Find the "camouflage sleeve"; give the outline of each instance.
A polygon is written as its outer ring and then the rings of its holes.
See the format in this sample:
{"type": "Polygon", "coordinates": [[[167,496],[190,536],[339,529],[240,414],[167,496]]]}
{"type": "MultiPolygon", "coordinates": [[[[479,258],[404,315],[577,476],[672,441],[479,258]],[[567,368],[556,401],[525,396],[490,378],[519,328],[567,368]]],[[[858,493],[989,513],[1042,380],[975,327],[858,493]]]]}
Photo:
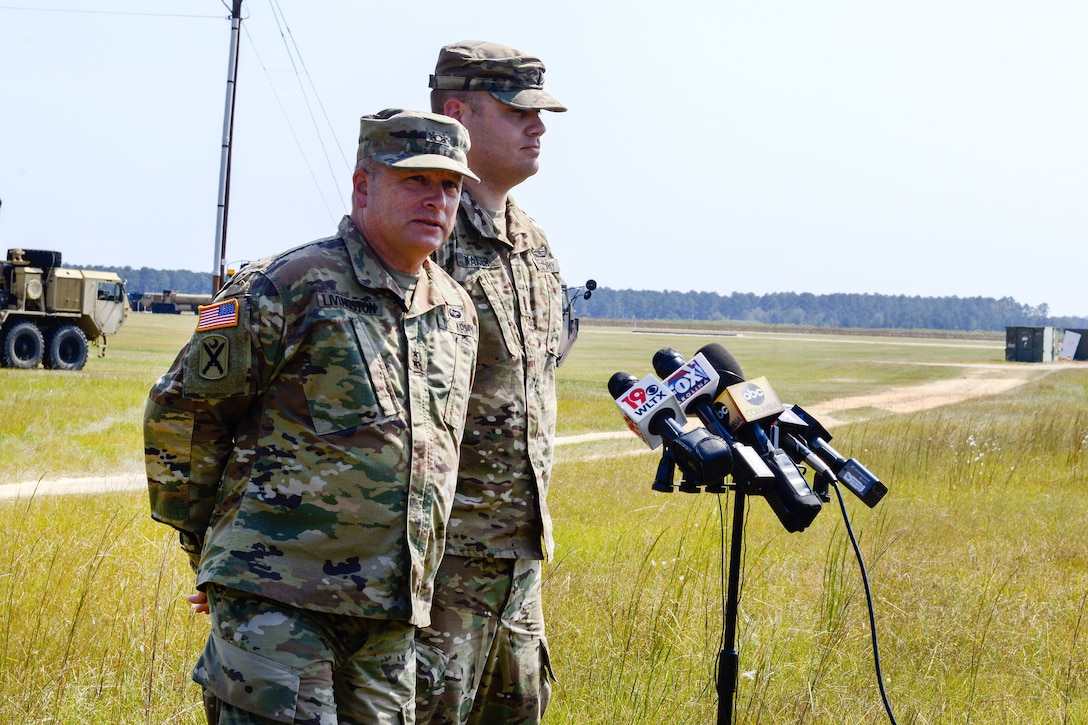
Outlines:
{"type": "MultiPolygon", "coordinates": [[[[241,308],[237,326],[204,334],[198,331],[181,351],[170,368],[151,389],[144,411],[145,461],[152,519],[178,529],[181,544],[195,570],[219,495],[220,479],[233,450],[236,425],[254,397],[258,384],[268,373],[268,361],[260,352],[263,346],[255,340],[272,341],[271,348],[278,348],[282,324],[267,327],[268,319],[251,307],[251,297],[243,293],[249,290],[235,290],[241,308]],[[210,379],[199,374],[208,357],[202,349],[210,340],[220,347],[219,362],[229,353],[223,374],[210,379]]],[[[262,301],[262,305],[278,309],[278,300],[273,297],[271,302],[262,301]]],[[[282,322],[282,315],[271,315],[276,322],[282,322]]]]}
{"type": "Polygon", "coordinates": [[[188,554],[191,565],[195,571],[203,545],[204,538],[218,495],[220,475],[233,446],[233,440],[228,426],[211,411],[187,410],[173,407],[158,401],[154,390],[146,403],[144,419],[145,456],[152,518],[178,529],[182,549],[188,554]]]}

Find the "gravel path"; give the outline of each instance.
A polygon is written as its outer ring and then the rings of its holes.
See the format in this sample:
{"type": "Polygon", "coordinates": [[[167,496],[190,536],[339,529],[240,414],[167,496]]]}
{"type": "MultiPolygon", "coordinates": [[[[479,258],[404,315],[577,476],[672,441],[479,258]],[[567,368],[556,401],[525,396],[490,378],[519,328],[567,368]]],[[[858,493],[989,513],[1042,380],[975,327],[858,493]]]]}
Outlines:
{"type": "MultiPolygon", "coordinates": [[[[991,364],[955,365],[965,370],[959,378],[916,385],[892,388],[877,394],[846,397],[804,407],[829,428],[843,423],[835,418],[835,413],[854,409],[869,408],[902,414],[925,410],[977,397],[999,394],[1054,372],[1054,366],[1014,366],[991,364]]],[[[131,472],[110,476],[76,477],[0,485],[0,499],[27,498],[43,495],[66,494],[89,494],[143,490],[147,484],[143,472],[131,472]]],[[[633,435],[624,429],[618,431],[559,437],[555,443],[560,446],[597,441],[629,438],[633,435]]]]}

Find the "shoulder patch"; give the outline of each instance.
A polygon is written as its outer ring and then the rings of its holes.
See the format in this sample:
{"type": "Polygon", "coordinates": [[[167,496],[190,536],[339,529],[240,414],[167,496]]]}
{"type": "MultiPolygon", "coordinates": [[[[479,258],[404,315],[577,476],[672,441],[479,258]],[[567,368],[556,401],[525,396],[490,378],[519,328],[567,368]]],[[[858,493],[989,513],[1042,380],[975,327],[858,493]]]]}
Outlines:
{"type": "Polygon", "coordinates": [[[246,298],[233,298],[219,303],[202,307],[200,315],[210,308],[215,308],[203,322],[198,321],[198,328],[188,343],[184,368],[183,387],[185,397],[195,399],[223,398],[251,393],[255,384],[251,370],[253,363],[249,315],[254,311],[253,305],[246,305],[246,298]]]}
{"type": "Polygon", "coordinates": [[[239,318],[239,301],[235,299],[229,299],[209,305],[201,305],[198,309],[198,317],[196,331],[199,332],[224,328],[237,327],[239,318]]]}
{"type": "Polygon", "coordinates": [[[210,380],[216,380],[226,377],[229,366],[229,342],[227,338],[218,334],[211,334],[197,338],[198,354],[197,371],[200,377],[210,380]]]}

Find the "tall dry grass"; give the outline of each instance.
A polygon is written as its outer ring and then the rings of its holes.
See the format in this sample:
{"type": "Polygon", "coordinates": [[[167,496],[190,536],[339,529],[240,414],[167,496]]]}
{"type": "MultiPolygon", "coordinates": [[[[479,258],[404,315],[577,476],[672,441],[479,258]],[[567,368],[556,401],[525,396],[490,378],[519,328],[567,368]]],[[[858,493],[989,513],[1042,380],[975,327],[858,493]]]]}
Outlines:
{"type": "MultiPolygon", "coordinates": [[[[885,684],[899,723],[1075,723],[1088,721],[1084,619],[1088,587],[1086,458],[1088,367],[1068,365],[1010,393],[904,415],[885,415],[836,430],[834,445],[863,461],[889,485],[890,494],[873,510],[843,493],[871,578],[885,684]]],[[[562,669],[553,723],[706,723],[715,721],[714,665],[721,644],[721,572],[728,554],[721,521],[731,522],[731,496],[659,494],[649,490],[656,460],[632,446],[583,463],[564,453],[556,475],[564,492],[553,506],[562,543],[549,582],[551,641],[562,669]]],[[[741,673],[736,701],[738,723],[871,723],[888,721],[880,702],[860,574],[834,501],[804,533],[786,534],[764,501],[749,498],[739,628],[741,673]]],[[[952,361],[945,349],[933,360],[922,347],[896,360],[884,356],[894,350],[891,340],[887,349],[865,353],[826,347],[812,366],[833,379],[841,362],[863,379],[871,369],[952,361]]],[[[825,399],[824,387],[809,371],[784,369],[770,379],[795,402],[825,399]]],[[[736,342],[726,343],[751,375],[773,366],[736,342]]],[[[808,346],[782,343],[799,369],[809,366],[808,346]]],[[[996,345],[985,361],[966,350],[963,362],[1001,363],[996,345]]],[[[772,349],[770,339],[751,344],[772,349]]]]}
{"type": "MultiPolygon", "coordinates": [[[[887,691],[899,723],[1075,723],[1088,721],[1084,616],[1088,589],[1085,454],[1088,443],[1088,368],[1048,365],[1047,376],[1008,393],[908,415],[883,414],[834,430],[837,448],[864,461],[891,489],[874,510],[843,494],[871,579],[887,691]]],[[[561,446],[551,489],[559,551],[547,570],[546,603],[553,662],[559,678],[548,723],[708,723],[716,719],[715,666],[722,643],[722,587],[732,520],[733,496],[661,494],[649,490],[657,458],[631,437],[561,446]]],[[[208,626],[182,600],[193,580],[170,532],[147,517],[146,496],[140,491],[97,496],[40,496],[0,502],[0,723],[202,723],[198,693],[188,676],[208,626]]],[[[876,723],[886,721],[875,680],[868,619],[856,562],[834,501],[805,532],[787,534],[762,498],[747,499],[739,636],[738,723],[876,723]]],[[[192,319],[138,315],[112,343],[108,355],[79,374],[0,370],[0,476],[7,481],[140,469],[139,418],[145,392],[188,334],[192,319]],[[41,418],[29,424],[12,414],[29,410],[41,418]]],[[[768,335],[720,338],[751,376],[767,374],[783,398],[800,403],[962,374],[961,364],[1002,363],[1000,345],[768,335]]],[[[577,350],[561,373],[561,435],[623,430],[604,388],[617,369],[646,373],[654,350],[670,344],[687,354],[711,338],[584,329],[577,350]]]]}

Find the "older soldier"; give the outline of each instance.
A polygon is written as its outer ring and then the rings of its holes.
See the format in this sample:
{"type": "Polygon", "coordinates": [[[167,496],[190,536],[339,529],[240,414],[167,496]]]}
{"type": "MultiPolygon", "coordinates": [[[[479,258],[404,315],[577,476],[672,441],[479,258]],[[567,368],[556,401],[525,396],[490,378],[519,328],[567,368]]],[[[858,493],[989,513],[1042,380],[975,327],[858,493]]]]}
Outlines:
{"type": "Polygon", "coordinates": [[[433,580],[441,554],[454,491],[458,449],[477,348],[476,314],[470,297],[427,257],[445,241],[453,226],[463,176],[475,179],[467,164],[468,135],[460,123],[438,115],[390,110],[362,118],[350,216],[341,221],[338,233],[244,268],[199,316],[195,334],[151,392],[145,414],[145,442],[152,517],[177,529],[211,613],[211,633],[192,677],[203,686],[210,723],[412,723],[415,694],[415,626],[428,623],[433,580]]]}
{"type": "Polygon", "coordinates": [[[473,297],[479,317],[480,347],[461,454],[453,516],[436,585],[431,625],[419,633],[420,680],[417,712],[420,723],[539,723],[549,699],[551,671],[546,644],[541,599],[542,560],[552,552],[552,528],[546,497],[552,465],[556,415],[555,374],[561,338],[562,290],[558,264],[541,229],[514,203],[509,191],[536,172],[544,129],[540,110],[565,111],[565,107],[543,90],[544,65],[539,59],[495,42],[466,41],[442,47],[430,82],[432,110],[456,118],[468,128],[473,141],[468,162],[481,179],[466,182],[454,234],[435,257],[473,297]]]}

